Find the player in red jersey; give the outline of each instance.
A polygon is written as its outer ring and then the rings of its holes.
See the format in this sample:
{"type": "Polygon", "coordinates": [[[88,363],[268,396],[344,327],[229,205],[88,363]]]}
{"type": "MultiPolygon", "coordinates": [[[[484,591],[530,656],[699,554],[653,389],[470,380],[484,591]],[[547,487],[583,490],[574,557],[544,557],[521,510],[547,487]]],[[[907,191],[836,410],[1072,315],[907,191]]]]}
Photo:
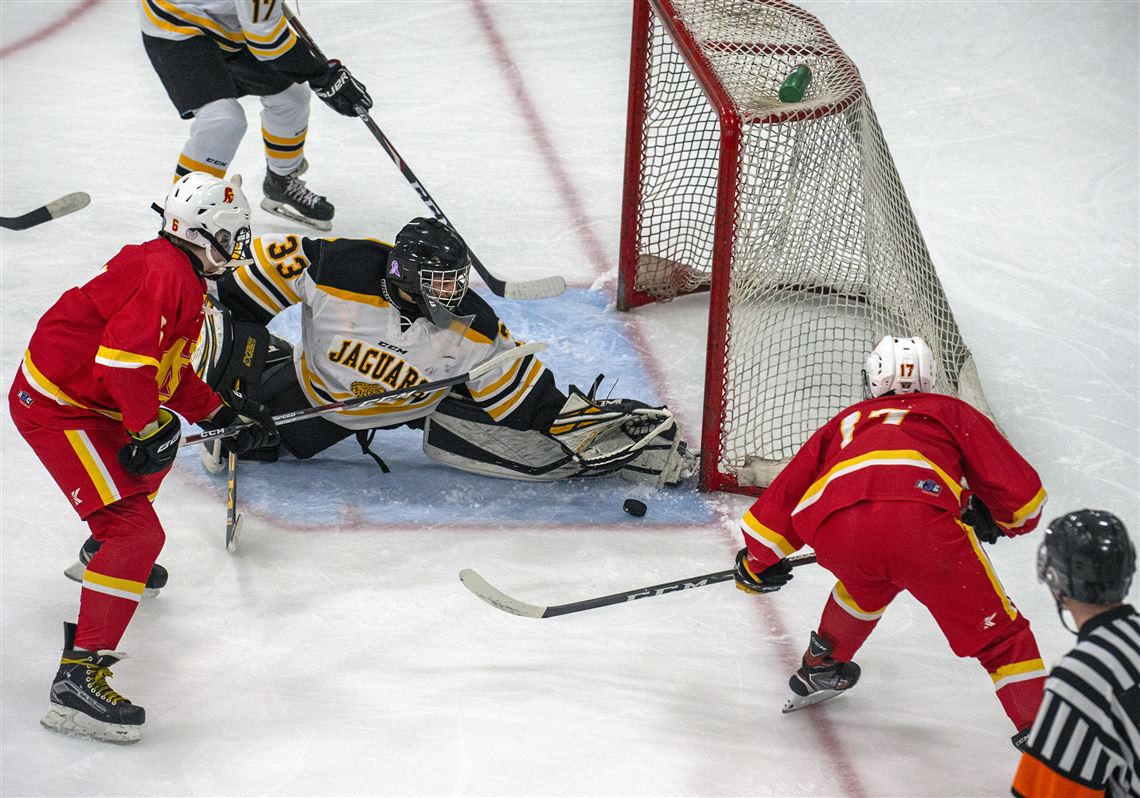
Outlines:
{"type": "Polygon", "coordinates": [[[216,279],[249,257],[250,210],[239,186],[202,173],[190,173],[177,182],[166,198],[160,236],[143,244],[124,247],[94,279],[67,291],[39,320],[8,396],[12,420],[99,543],[84,572],[78,623],[65,623],[64,653],[50,693],[51,707],[41,722],[52,730],[114,742],[137,742],[146,713],[109,687],[110,666],[123,656],[115,650],[132,616],[165,539],[151,502],[176,455],[182,429],[175,412],[210,429],[245,419],[257,422],[226,442],[237,451],[264,444],[274,433],[272,419],[264,408],[234,392],[218,394],[201,381],[188,364],[202,326],[206,279],[216,279]]]}
{"type": "Polygon", "coordinates": [[[957,656],[977,658],[989,673],[1002,706],[1018,730],[1013,743],[1022,743],[1042,700],[1045,669],[1028,622],[1008,598],[979,542],[1028,533],[1037,525],[1046,493],[1035,470],[1015,451],[989,419],[960,399],[931,393],[935,381],[933,353],[921,338],[883,338],[869,354],[864,370],[865,400],[847,408],[816,432],[744,516],[742,524],[746,547],[736,556],[736,586],[748,592],[773,592],[792,578],[786,557],[807,544],[814,548],[819,562],[838,578],[800,668],[789,680],[794,695],[783,711],[787,712],[831,698],[854,686],[861,672],[852,659],[895,596],[906,589],[931,612],[957,656]]]}

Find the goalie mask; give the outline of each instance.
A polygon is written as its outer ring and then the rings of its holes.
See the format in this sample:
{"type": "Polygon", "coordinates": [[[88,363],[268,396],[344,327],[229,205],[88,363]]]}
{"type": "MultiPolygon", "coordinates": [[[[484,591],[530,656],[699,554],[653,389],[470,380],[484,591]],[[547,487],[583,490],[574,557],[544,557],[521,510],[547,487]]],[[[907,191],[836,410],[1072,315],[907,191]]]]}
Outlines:
{"type": "Polygon", "coordinates": [[[411,296],[422,313],[438,326],[445,328],[462,319],[453,314],[467,292],[470,264],[470,256],[466,243],[449,227],[436,219],[420,217],[411,221],[399,232],[387,261],[384,278],[386,282],[411,296]]]}
{"type": "Polygon", "coordinates": [[[889,393],[904,394],[915,392],[930,392],[935,385],[936,377],[934,357],[930,348],[921,337],[899,338],[886,336],[879,341],[866,359],[863,374],[865,398],[879,397],[889,393]]]}
{"type": "Polygon", "coordinates": [[[202,172],[191,172],[177,181],[168,194],[161,210],[163,218],[162,230],[169,235],[181,239],[202,249],[204,253],[203,273],[207,276],[216,277],[251,260],[250,206],[240,187],[240,179],[227,181],[202,172]]]}

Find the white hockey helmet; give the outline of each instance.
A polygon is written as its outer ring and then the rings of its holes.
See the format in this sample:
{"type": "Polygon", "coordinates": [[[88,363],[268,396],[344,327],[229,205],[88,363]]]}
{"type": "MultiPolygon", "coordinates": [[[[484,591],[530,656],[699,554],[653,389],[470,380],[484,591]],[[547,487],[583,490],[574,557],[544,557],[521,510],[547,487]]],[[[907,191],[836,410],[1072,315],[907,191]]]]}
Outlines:
{"type": "Polygon", "coordinates": [[[931,349],[921,337],[899,338],[885,335],[875,346],[866,359],[863,372],[864,392],[867,398],[882,396],[888,393],[902,394],[932,391],[936,381],[936,373],[934,357],[931,349]]]}
{"type": "Polygon", "coordinates": [[[207,274],[218,274],[226,268],[235,268],[252,259],[251,251],[250,206],[240,187],[240,176],[228,181],[203,172],[190,172],[178,180],[167,195],[162,211],[163,219],[162,230],[203,249],[207,263],[212,269],[206,268],[207,274]]]}

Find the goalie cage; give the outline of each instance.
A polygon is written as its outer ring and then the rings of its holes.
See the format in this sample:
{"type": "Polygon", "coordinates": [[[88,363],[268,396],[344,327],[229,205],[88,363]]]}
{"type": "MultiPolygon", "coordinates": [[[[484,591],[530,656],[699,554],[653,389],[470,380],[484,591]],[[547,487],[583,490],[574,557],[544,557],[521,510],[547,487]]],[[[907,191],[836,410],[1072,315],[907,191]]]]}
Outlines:
{"type": "Polygon", "coordinates": [[[940,391],[958,396],[989,415],[970,353],[963,341],[888,150],[860,74],[816,17],[782,0],[635,0],[632,44],[618,294],[620,310],[706,290],[710,292],[699,488],[755,493],[768,484],[816,429],[861,396],[861,365],[874,340],[886,334],[923,336],[936,356],[940,391]],[[783,80],[803,63],[814,76],[802,101],[786,104],[777,97],[783,80]]]}

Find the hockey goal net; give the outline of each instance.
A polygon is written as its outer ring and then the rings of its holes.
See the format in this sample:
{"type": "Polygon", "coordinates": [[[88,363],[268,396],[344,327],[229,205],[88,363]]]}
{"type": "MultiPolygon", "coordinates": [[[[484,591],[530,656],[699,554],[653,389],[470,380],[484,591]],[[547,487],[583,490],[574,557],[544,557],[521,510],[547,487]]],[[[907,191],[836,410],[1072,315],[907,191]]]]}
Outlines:
{"type": "Polygon", "coordinates": [[[970,353],[965,346],[895,168],[859,72],[816,17],[782,0],[635,0],[618,296],[620,310],[703,291],[710,291],[700,488],[754,493],[771,481],[809,435],[843,408],[861,398],[861,366],[866,353],[881,334],[921,335],[937,358],[940,391],[960,396],[988,413],[970,353]],[[811,68],[812,79],[801,101],[780,102],[780,85],[800,64],[811,68]]]}

